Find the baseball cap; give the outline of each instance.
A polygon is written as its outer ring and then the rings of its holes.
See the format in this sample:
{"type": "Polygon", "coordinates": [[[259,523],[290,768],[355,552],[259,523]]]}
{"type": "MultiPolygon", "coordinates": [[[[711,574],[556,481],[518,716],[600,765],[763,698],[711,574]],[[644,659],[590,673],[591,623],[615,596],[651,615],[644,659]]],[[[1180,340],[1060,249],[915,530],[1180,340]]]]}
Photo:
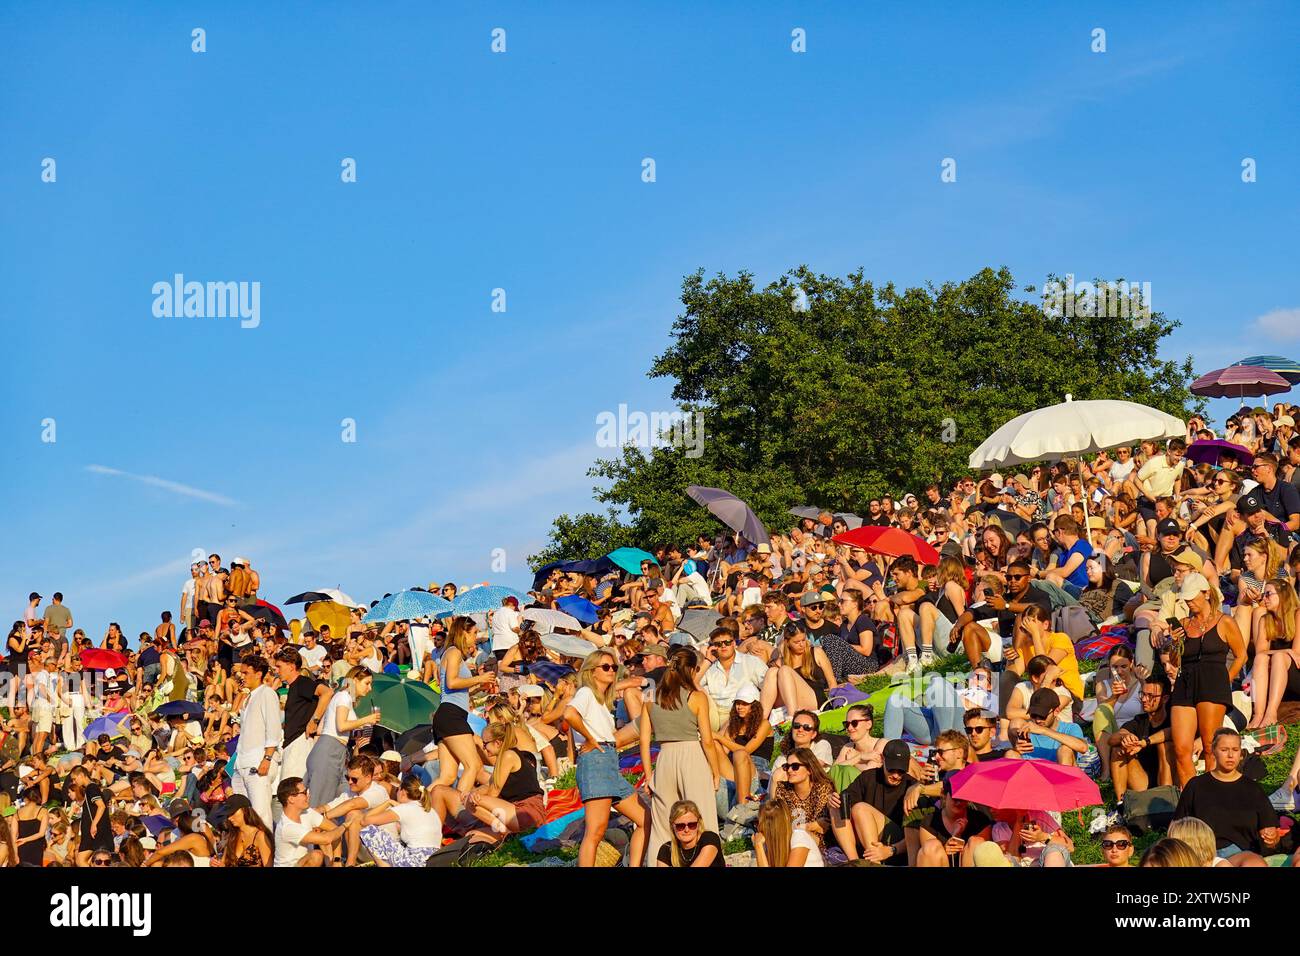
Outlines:
{"type": "Polygon", "coordinates": [[[1169,556],[1169,560],[1173,562],[1191,567],[1198,571],[1202,569],[1204,565],[1203,559],[1191,547],[1185,547],[1169,556]]]}
{"type": "Polygon", "coordinates": [[[107,668],[104,672],[105,678],[116,678],[117,674],[115,669],[111,668],[107,668]]]}
{"type": "Polygon", "coordinates": [[[643,647],[642,651],[642,655],[654,655],[666,658],[671,652],[668,646],[661,644],[650,644],[643,647]]]}
{"type": "Polygon", "coordinates": [[[800,599],[799,605],[805,608],[813,606],[820,606],[826,603],[825,596],[819,592],[810,592],[803,595],[800,599]]]}
{"type": "Polygon", "coordinates": [[[751,683],[745,683],[739,690],[736,695],[735,700],[740,702],[753,703],[758,702],[760,698],[760,694],[758,688],[751,683]]]}
{"type": "Polygon", "coordinates": [[[771,555],[771,548],[769,544],[763,543],[758,544],[756,549],[757,553],[771,555]]]}
{"type": "Polygon", "coordinates": [[[43,599],[43,596],[36,592],[31,592],[29,595],[29,600],[38,600],[43,599]]]}
{"type": "Polygon", "coordinates": [[[237,811],[242,809],[247,810],[252,809],[251,803],[247,796],[236,793],[226,798],[223,804],[225,812],[225,819],[227,819],[237,811]]]}
{"type": "Polygon", "coordinates": [[[1023,484],[1028,485],[1030,481],[1029,477],[1023,473],[1018,473],[1013,476],[1011,480],[1023,484]]]}
{"type": "Polygon", "coordinates": [[[1262,498],[1253,492],[1240,498],[1237,503],[1237,510],[1244,515],[1254,514],[1264,509],[1264,504],[1262,498]]]}
{"type": "Polygon", "coordinates": [[[534,697],[543,697],[545,693],[544,689],[540,685],[532,684],[523,684],[518,687],[518,692],[521,697],[529,698],[534,697]]]}
{"type": "Polygon", "coordinates": [[[996,472],[989,476],[989,480],[994,487],[998,489],[1003,488],[1005,483],[1002,475],[996,472]]]}
{"type": "Polygon", "coordinates": [[[1166,518],[1158,523],[1157,528],[1157,533],[1159,536],[1168,535],[1182,535],[1182,529],[1178,522],[1172,518],[1166,518]]]}
{"type": "Polygon", "coordinates": [[[1274,426],[1282,426],[1284,425],[1294,427],[1295,423],[1294,419],[1292,416],[1284,414],[1274,421],[1274,426]]]}
{"type": "Polygon", "coordinates": [[[1197,596],[1204,592],[1211,590],[1211,586],[1205,576],[1198,572],[1193,572],[1184,579],[1179,595],[1184,601],[1197,596]]]}
{"type": "Polygon", "coordinates": [[[1035,720],[1042,720],[1061,706],[1061,699],[1055,690],[1048,688],[1040,688],[1034,692],[1030,699],[1028,710],[1029,716],[1035,720]]]}
{"type": "Polygon", "coordinates": [[[882,763],[886,771],[906,772],[910,766],[911,754],[909,747],[903,740],[895,739],[886,743],[882,755],[882,763]]]}
{"type": "Polygon", "coordinates": [[[385,751],[381,754],[379,759],[382,761],[401,762],[402,758],[398,752],[390,749],[385,751]]]}

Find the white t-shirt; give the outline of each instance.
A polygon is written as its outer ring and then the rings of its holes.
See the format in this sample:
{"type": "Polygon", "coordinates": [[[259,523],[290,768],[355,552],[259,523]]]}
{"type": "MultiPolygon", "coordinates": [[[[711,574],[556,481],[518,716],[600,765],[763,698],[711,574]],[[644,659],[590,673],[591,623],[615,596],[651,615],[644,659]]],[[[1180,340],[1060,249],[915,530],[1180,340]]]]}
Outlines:
{"type": "MultiPolygon", "coordinates": [[[[616,729],[612,712],[599,701],[589,687],[582,687],[576,692],[569,705],[578,712],[584,725],[592,732],[595,740],[602,744],[615,742],[616,729]]],[[[575,740],[580,739],[581,735],[575,733],[575,740]]]]}
{"type": "Polygon", "coordinates": [[[331,736],[343,742],[347,741],[348,733],[339,731],[337,727],[336,712],[339,707],[347,707],[346,718],[354,721],[356,717],[351,693],[347,690],[339,690],[334,693],[330,700],[320,727],[320,734],[331,736]]]}
{"type": "Polygon", "coordinates": [[[305,646],[298,647],[299,656],[306,668],[313,669],[318,668],[328,652],[325,647],[318,643],[315,647],[309,648],[305,646]]]}
{"type": "Polygon", "coordinates": [[[313,828],[323,823],[323,816],[310,808],[303,811],[299,822],[295,823],[286,816],[282,816],[275,829],[275,838],[273,867],[294,867],[309,852],[310,848],[299,843],[313,828]]]}
{"type": "Polygon", "coordinates": [[[491,651],[504,651],[516,645],[519,640],[519,635],[512,629],[518,627],[522,618],[519,612],[508,606],[503,606],[493,612],[491,622],[491,651]]]}
{"type": "Polygon", "coordinates": [[[801,847],[805,848],[809,851],[803,867],[821,867],[825,866],[820,850],[815,839],[803,829],[795,828],[791,834],[791,850],[801,847]]]}
{"type": "Polygon", "coordinates": [[[1109,470],[1109,475],[1113,483],[1118,483],[1127,479],[1134,469],[1135,465],[1135,461],[1131,456],[1127,462],[1114,461],[1109,470]]]}
{"type": "Polygon", "coordinates": [[[416,848],[439,848],[442,843],[442,827],[437,813],[433,811],[425,811],[419,802],[396,803],[390,808],[398,817],[400,829],[400,839],[405,846],[416,848]]]}

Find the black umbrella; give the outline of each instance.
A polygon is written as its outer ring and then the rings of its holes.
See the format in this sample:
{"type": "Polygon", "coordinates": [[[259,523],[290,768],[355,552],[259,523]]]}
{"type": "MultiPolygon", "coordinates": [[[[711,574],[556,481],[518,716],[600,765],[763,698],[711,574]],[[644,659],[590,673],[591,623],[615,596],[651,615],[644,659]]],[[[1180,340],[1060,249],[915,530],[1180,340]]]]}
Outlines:
{"type": "Polygon", "coordinates": [[[434,736],[431,724],[423,724],[415,727],[399,735],[396,739],[394,748],[404,757],[410,756],[423,751],[426,746],[434,741],[434,736]]]}
{"type": "Polygon", "coordinates": [[[243,608],[245,612],[256,619],[272,624],[282,629],[288,629],[289,625],[283,613],[275,606],[265,601],[259,600],[254,605],[243,608]]]}

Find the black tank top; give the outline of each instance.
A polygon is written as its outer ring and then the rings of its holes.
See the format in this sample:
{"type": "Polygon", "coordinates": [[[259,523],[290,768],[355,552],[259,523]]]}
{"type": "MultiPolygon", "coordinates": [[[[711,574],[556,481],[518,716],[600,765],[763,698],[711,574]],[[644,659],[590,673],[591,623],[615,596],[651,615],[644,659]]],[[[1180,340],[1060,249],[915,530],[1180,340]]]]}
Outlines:
{"type": "Polygon", "coordinates": [[[501,788],[499,798],[508,802],[516,803],[543,793],[537,777],[536,756],[528,751],[517,749],[513,750],[520,758],[520,768],[508,775],[501,788]]]}
{"type": "Polygon", "coordinates": [[[1219,635],[1218,626],[1223,617],[1221,614],[1212,628],[1199,638],[1188,637],[1184,643],[1183,656],[1183,664],[1214,664],[1222,667],[1226,665],[1229,648],[1219,635]]]}
{"type": "MultiPolygon", "coordinates": [[[[45,844],[41,841],[33,840],[18,847],[18,856],[20,864],[35,866],[42,866],[45,844]]],[[[39,831],[41,822],[39,817],[28,820],[17,819],[17,837],[20,839],[32,836],[39,831]]]]}
{"type": "Polygon", "coordinates": [[[1148,567],[1149,584],[1153,587],[1168,578],[1172,577],[1173,571],[1168,559],[1162,552],[1156,551],[1151,554],[1148,567]]]}

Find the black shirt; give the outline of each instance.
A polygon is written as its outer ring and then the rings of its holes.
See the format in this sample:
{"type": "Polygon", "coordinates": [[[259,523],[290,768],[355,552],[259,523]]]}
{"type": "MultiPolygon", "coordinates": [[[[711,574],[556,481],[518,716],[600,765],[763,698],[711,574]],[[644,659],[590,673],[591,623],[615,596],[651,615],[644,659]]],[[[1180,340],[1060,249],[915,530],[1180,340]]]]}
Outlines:
{"type": "Polygon", "coordinates": [[[1156,733],[1169,728],[1170,724],[1168,713],[1168,707],[1162,721],[1157,724],[1153,723],[1149,714],[1144,712],[1123,724],[1121,729],[1143,739],[1150,737],[1156,733]]]}
{"type": "Polygon", "coordinates": [[[139,654],[137,664],[142,667],[160,663],[160,651],[153,646],[149,646],[139,654]]]}
{"type": "Polygon", "coordinates": [[[1212,773],[1204,773],[1191,779],[1183,790],[1173,818],[1195,816],[1209,825],[1215,834],[1217,847],[1221,849],[1234,844],[1242,849],[1259,853],[1265,851],[1258,834],[1261,829],[1278,826],[1278,816],[1263,789],[1256,783],[1243,776],[1232,782],[1223,782],[1214,777],[1212,773]]]}
{"type": "Polygon", "coordinates": [[[839,628],[825,620],[815,627],[811,626],[805,618],[803,624],[803,628],[809,636],[819,641],[824,637],[828,635],[839,635],[839,628]]]}
{"type": "MultiPolygon", "coordinates": [[[[695,849],[688,851],[682,849],[680,867],[690,867],[692,862],[705,846],[714,846],[717,852],[708,867],[717,868],[726,866],[723,854],[723,850],[719,835],[711,831],[705,830],[700,836],[695,849]]],[[[672,856],[671,839],[661,846],[657,856],[658,862],[671,866],[672,856]]]]}
{"type": "Polygon", "coordinates": [[[880,766],[864,771],[845,788],[841,795],[843,815],[847,818],[854,804],[864,802],[878,810],[884,816],[901,826],[904,816],[903,799],[909,787],[917,782],[912,776],[904,774],[900,783],[893,787],[887,782],[884,768],[880,766]]]}
{"type": "Polygon", "coordinates": [[[301,675],[288,685],[285,706],[283,741],[286,746],[303,734],[316,708],[316,690],[320,682],[305,673],[301,675]]]}
{"type": "Polygon", "coordinates": [[[1265,491],[1261,483],[1252,492],[1258,494],[1263,502],[1264,509],[1280,521],[1286,522],[1291,514],[1300,514],[1300,489],[1290,482],[1282,480],[1278,475],[1272,491],[1265,491]]]}
{"type": "MultiPolygon", "coordinates": [[[[1036,604],[1043,608],[1050,615],[1053,609],[1050,597],[1046,592],[1031,585],[1024,597],[1014,598],[1009,594],[1003,595],[1008,603],[1036,604]]],[[[1014,638],[1016,624],[1019,614],[1008,608],[997,612],[1000,635],[1005,638],[1014,638]]],[[[975,609],[975,620],[981,620],[986,619],[987,615],[982,613],[980,609],[975,609]]]]}

